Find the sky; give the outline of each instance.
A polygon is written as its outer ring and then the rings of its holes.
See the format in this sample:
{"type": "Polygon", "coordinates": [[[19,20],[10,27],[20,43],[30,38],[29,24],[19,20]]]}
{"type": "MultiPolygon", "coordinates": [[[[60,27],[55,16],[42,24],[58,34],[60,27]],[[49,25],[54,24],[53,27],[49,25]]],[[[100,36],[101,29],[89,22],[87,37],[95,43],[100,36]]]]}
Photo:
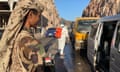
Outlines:
{"type": "Polygon", "coordinates": [[[55,0],[55,3],[58,13],[60,17],[65,19],[68,20],[74,21],[76,17],[81,17],[83,11],[88,4],[90,0],[55,0]]]}

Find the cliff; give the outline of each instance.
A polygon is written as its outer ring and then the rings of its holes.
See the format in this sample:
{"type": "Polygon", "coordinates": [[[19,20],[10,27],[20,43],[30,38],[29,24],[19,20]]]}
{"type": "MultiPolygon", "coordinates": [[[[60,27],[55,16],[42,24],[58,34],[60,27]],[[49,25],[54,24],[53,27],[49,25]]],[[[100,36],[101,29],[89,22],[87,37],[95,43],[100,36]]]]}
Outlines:
{"type": "Polygon", "coordinates": [[[90,3],[89,4],[83,12],[82,16],[85,17],[97,17],[110,16],[117,14],[119,14],[120,12],[120,0],[90,0],[90,3]]]}

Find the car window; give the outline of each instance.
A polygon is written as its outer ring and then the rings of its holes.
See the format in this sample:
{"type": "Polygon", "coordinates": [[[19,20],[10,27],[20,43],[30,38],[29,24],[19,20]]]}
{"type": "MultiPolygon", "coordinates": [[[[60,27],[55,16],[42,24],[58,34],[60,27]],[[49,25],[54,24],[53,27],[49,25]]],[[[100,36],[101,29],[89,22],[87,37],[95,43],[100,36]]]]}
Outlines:
{"type": "Polygon", "coordinates": [[[117,31],[116,39],[115,43],[115,47],[118,48],[119,47],[120,39],[120,26],[119,24],[117,31]]]}
{"type": "Polygon", "coordinates": [[[99,24],[96,24],[91,26],[90,37],[93,38],[95,37],[97,31],[98,25],[99,24]]]}
{"type": "Polygon", "coordinates": [[[0,40],[2,36],[4,30],[0,30],[0,40]]]}

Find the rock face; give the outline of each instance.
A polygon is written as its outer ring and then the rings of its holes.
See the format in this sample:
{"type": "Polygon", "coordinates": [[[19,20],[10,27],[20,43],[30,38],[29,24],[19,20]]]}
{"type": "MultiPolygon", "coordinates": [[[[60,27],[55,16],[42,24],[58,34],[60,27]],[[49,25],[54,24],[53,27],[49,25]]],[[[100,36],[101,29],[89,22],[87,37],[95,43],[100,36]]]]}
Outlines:
{"type": "Polygon", "coordinates": [[[73,22],[68,20],[67,20],[63,18],[60,18],[60,22],[62,22],[63,21],[66,26],[67,24],[67,26],[71,24],[73,22]]]}
{"type": "Polygon", "coordinates": [[[97,17],[110,16],[115,15],[120,13],[120,0],[90,0],[90,3],[89,4],[83,12],[82,16],[85,17],[97,17]]]}

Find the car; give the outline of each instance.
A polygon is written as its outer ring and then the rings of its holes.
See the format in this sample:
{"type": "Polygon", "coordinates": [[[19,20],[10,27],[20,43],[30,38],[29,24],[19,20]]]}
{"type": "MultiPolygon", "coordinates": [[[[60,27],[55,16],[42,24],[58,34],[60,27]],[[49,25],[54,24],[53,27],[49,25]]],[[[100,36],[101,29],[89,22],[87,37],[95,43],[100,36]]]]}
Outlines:
{"type": "Polygon", "coordinates": [[[2,35],[4,31],[5,30],[0,30],[0,40],[2,36],[2,35]]]}
{"type": "Polygon", "coordinates": [[[94,24],[91,26],[91,30],[88,36],[88,43],[87,53],[88,61],[90,62],[92,69],[93,67],[94,72],[98,71],[99,72],[120,72],[120,14],[117,15],[104,17],[100,19],[94,24]]]}
{"type": "Polygon", "coordinates": [[[46,37],[55,37],[56,28],[49,28],[46,32],[46,37]]]}

